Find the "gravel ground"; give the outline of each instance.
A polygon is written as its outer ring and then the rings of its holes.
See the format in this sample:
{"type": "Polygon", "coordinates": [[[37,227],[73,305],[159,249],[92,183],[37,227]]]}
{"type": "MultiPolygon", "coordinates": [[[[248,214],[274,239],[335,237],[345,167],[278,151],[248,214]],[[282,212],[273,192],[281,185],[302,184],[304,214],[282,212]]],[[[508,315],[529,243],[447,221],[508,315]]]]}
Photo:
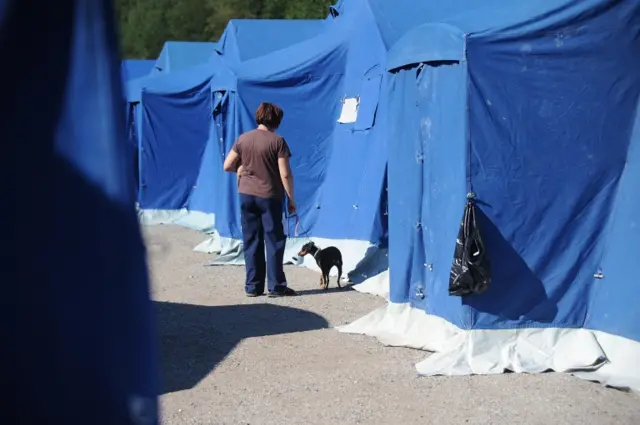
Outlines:
{"type": "Polygon", "coordinates": [[[372,338],[340,333],[330,328],[356,319],[384,304],[381,299],[352,291],[317,291],[319,275],[309,270],[289,267],[286,271],[290,284],[302,296],[286,299],[246,298],[242,292],[243,267],[204,267],[209,256],[191,250],[204,239],[202,234],[172,226],[154,226],[144,228],[147,244],[161,339],[164,389],[161,399],[163,424],[254,424],[259,425],[282,424],[361,424],[384,425],[434,424],[445,425],[470,424],[595,424],[640,424],[640,397],[561,374],[477,376],[469,377],[417,377],[413,364],[426,357],[427,353],[409,349],[384,347],[372,338]]]}

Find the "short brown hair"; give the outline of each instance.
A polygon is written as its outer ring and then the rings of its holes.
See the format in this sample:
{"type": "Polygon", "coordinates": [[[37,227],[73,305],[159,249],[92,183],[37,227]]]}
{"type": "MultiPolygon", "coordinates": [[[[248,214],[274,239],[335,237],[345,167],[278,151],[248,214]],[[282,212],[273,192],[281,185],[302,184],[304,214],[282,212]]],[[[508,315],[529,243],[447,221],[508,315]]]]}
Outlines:
{"type": "Polygon", "coordinates": [[[255,114],[255,120],[257,125],[263,125],[271,129],[275,129],[278,128],[283,118],[284,113],[281,108],[274,104],[270,103],[261,103],[257,110],[255,114]]]}

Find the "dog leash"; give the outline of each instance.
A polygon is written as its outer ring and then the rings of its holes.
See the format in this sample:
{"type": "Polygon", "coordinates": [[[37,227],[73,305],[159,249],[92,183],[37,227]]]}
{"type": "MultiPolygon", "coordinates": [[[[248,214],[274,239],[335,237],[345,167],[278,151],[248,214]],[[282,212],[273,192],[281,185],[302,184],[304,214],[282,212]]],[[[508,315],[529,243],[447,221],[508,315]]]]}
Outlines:
{"type": "MultiPolygon", "coordinates": [[[[300,224],[300,220],[298,215],[297,213],[293,215],[295,215],[296,221],[295,229],[294,234],[295,232],[295,236],[297,239],[300,235],[299,231],[301,227],[300,224]]],[[[317,248],[317,251],[313,255],[314,259],[318,257],[317,256],[322,250],[321,248],[317,248]]],[[[308,232],[306,232],[302,229],[305,234],[305,238],[307,241],[312,242],[312,241],[310,237],[308,237],[308,232]]]]}
{"type": "Polygon", "coordinates": [[[296,221],[294,235],[296,238],[299,237],[299,232],[300,222],[299,217],[296,213],[295,215],[295,219],[296,217],[295,223],[296,221]]]}
{"type": "Polygon", "coordinates": [[[300,233],[301,229],[304,234],[305,235],[303,235],[306,239],[311,240],[308,235],[308,233],[300,224],[300,220],[299,215],[296,213],[289,217],[295,216],[296,223],[295,226],[294,235],[296,238],[300,237],[300,233]]]}

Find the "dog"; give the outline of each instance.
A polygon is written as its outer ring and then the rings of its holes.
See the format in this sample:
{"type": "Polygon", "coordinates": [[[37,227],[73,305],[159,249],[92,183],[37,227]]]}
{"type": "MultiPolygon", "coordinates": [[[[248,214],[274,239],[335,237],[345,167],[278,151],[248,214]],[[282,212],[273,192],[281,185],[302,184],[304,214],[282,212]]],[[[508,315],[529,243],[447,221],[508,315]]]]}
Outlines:
{"type": "Polygon", "coordinates": [[[329,285],[329,272],[334,266],[337,267],[338,273],[337,284],[339,289],[342,289],[340,282],[342,271],[343,262],[341,253],[339,249],[333,246],[321,249],[314,244],[314,242],[309,242],[303,245],[297,256],[303,257],[308,254],[313,256],[317,264],[321,270],[320,285],[322,289],[327,290],[329,285]]]}

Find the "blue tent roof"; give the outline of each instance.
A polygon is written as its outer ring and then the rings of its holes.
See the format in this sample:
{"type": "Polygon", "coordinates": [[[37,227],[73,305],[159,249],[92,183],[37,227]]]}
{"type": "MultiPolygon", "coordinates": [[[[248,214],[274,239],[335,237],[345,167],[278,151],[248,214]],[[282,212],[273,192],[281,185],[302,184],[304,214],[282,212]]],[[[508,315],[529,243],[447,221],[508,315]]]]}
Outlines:
{"type": "MultiPolygon", "coordinates": [[[[229,69],[220,56],[216,54],[210,54],[207,56],[194,56],[184,62],[177,61],[183,56],[177,55],[173,55],[173,59],[170,63],[169,67],[163,72],[157,71],[145,76],[128,81],[125,85],[125,91],[127,102],[141,102],[142,91],[147,87],[157,87],[160,91],[183,90],[184,88],[197,86],[207,81],[216,73],[224,73],[224,70],[229,69]]],[[[178,51],[181,49],[167,49],[170,51],[178,51]]]]}
{"type": "Polygon", "coordinates": [[[231,19],[227,25],[218,43],[216,51],[235,63],[255,58],[311,38],[319,34],[324,26],[324,20],[282,20],[276,19],[272,20],[262,19],[231,19]]]}
{"type": "Polygon", "coordinates": [[[166,41],[154,67],[154,73],[160,73],[173,72],[201,64],[206,63],[217,47],[217,42],[172,41],[166,41]]]}
{"type": "Polygon", "coordinates": [[[123,81],[126,81],[142,77],[148,75],[154,67],[155,61],[153,60],[132,60],[123,60],[121,63],[121,69],[122,77],[123,81]]]}
{"type": "MultiPolygon", "coordinates": [[[[466,34],[475,33],[521,32],[531,34],[543,28],[554,28],[558,22],[579,19],[585,10],[583,2],[574,0],[550,0],[538,2],[518,2],[512,5],[505,5],[505,0],[488,0],[480,2],[469,0],[454,0],[443,2],[413,2],[404,0],[391,2],[376,0],[368,0],[369,7],[375,18],[386,46],[390,48],[407,32],[424,24],[448,24],[456,27],[466,34]]],[[[590,0],[586,2],[597,8],[603,8],[602,3],[596,4],[590,0]]],[[[433,44],[420,41],[421,46],[433,44]]]]}

